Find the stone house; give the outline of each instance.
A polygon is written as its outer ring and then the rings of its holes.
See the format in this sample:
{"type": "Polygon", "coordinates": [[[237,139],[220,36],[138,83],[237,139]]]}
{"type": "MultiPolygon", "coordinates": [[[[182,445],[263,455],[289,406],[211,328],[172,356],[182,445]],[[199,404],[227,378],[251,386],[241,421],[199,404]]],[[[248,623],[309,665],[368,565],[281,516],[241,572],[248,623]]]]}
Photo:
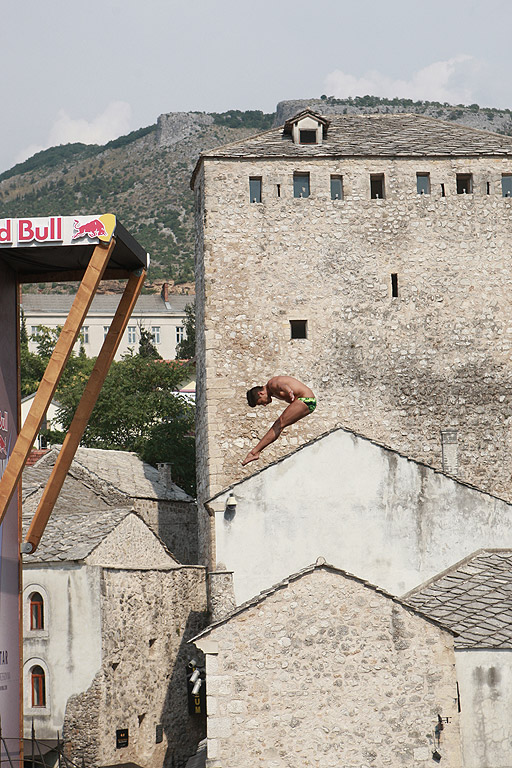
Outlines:
{"type": "MultiPolygon", "coordinates": [[[[178,560],[184,564],[196,564],[198,560],[197,525],[197,511],[194,499],[172,481],[170,464],[163,464],[157,469],[143,462],[133,452],[85,448],[79,448],[76,453],[65,484],[61,493],[61,506],[65,507],[68,487],[76,502],[77,484],[81,485],[84,493],[93,495],[94,502],[104,508],[111,506],[128,506],[134,509],[159,537],[178,560]]],[[[31,471],[27,481],[34,485],[31,501],[33,507],[42,493],[42,483],[46,481],[55,462],[59,446],[47,453],[31,471]]]]}
{"type": "Polygon", "coordinates": [[[454,641],[457,678],[460,694],[460,717],[463,740],[463,768],[507,768],[511,765],[512,737],[512,549],[484,549],[472,554],[450,568],[409,592],[402,599],[412,606],[452,629],[456,634],[454,641]]]}
{"type": "Polygon", "coordinates": [[[452,633],[400,601],[368,583],[330,565],[320,558],[316,564],[296,573],[241,606],[197,635],[192,642],[205,653],[207,689],[207,767],[240,768],[250,765],[272,768],[355,766],[431,766],[433,760],[457,768],[461,765],[459,725],[452,633]]]}
{"type": "Polygon", "coordinates": [[[210,545],[212,600],[217,601],[223,588],[223,571],[232,571],[236,604],[243,602],[311,562],[321,553],[335,566],[346,569],[398,596],[439,573],[483,545],[489,547],[512,546],[512,508],[509,503],[368,439],[342,428],[337,428],[224,490],[205,503],[208,514],[206,523],[210,545]]]}
{"type": "Polygon", "coordinates": [[[293,374],[312,387],[320,402],[314,414],[293,427],[262,455],[262,467],[339,424],[510,501],[511,421],[510,353],[512,348],[510,320],[512,217],[512,138],[416,115],[390,114],[321,116],[306,110],[277,129],[202,154],[191,179],[196,201],[196,275],[198,391],[197,421],[199,494],[201,502],[247,475],[239,462],[276,417],[281,406],[250,410],[245,402],[245,390],[278,374],[293,374]]]}
{"type": "MultiPolygon", "coordinates": [[[[23,572],[25,735],[28,739],[33,721],[37,738],[55,740],[58,730],[65,740],[67,756],[88,767],[130,762],[145,768],[182,767],[204,734],[204,721],[188,714],[186,669],[191,653],[185,642],[207,623],[205,573],[202,566],[181,563],[159,537],[148,519],[148,510],[137,511],[137,499],[130,500],[122,481],[123,473],[135,464],[134,457],[106,457],[107,451],[93,451],[89,463],[84,458],[89,449],[79,449],[80,459],[74,462],[37,550],[31,555],[23,555],[23,572]],[[97,460],[105,467],[112,460],[108,480],[93,471],[97,460]],[[120,476],[112,476],[116,465],[120,476]]],[[[24,472],[24,520],[27,525],[33,516],[43,484],[52,466],[49,454],[24,472]]],[[[155,492],[160,490],[151,470],[143,466],[133,477],[134,484],[145,471],[156,482],[155,492]]],[[[175,517],[175,525],[181,526],[181,512],[175,517]]],[[[166,531],[171,539],[171,527],[168,521],[166,531]]],[[[157,521],[157,502],[152,522],[157,521]]]]}

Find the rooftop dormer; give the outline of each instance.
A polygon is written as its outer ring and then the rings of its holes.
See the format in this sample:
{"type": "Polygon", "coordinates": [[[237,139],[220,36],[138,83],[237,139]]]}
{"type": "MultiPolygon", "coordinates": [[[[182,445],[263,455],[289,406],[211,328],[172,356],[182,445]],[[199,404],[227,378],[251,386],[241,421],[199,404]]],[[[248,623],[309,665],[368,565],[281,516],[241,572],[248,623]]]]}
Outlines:
{"type": "Polygon", "coordinates": [[[287,121],[284,126],[284,134],[291,134],[294,143],[306,145],[321,144],[327,133],[328,126],[330,121],[318,114],[308,108],[287,121]]]}

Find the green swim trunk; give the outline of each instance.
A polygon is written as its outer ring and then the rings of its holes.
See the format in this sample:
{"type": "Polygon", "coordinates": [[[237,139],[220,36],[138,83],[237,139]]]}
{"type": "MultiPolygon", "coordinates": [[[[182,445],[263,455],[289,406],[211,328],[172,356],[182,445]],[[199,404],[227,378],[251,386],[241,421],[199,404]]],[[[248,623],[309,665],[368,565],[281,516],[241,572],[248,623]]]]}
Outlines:
{"type": "Polygon", "coordinates": [[[304,397],[298,397],[297,399],[303,402],[307,405],[308,409],[311,414],[315,409],[317,404],[317,402],[315,398],[304,397]]]}

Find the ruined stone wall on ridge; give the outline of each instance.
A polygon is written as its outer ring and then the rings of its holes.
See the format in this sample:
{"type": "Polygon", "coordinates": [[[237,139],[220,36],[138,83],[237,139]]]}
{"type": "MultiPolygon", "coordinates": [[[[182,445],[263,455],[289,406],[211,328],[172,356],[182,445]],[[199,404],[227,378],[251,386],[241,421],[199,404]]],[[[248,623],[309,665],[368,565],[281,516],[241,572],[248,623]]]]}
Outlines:
{"type": "Polygon", "coordinates": [[[339,424],[435,467],[443,468],[442,432],[448,433],[444,468],[460,478],[508,499],[512,497],[510,473],[512,396],[510,381],[512,341],[511,311],[512,200],[501,196],[501,174],[512,173],[512,158],[456,158],[343,159],[329,158],[206,159],[196,181],[205,204],[197,209],[197,316],[205,323],[198,335],[198,439],[200,496],[207,497],[339,424]],[[253,409],[246,407],[245,390],[278,374],[294,375],[312,387],[318,398],[317,411],[289,429],[258,461],[243,469],[239,463],[279,414],[283,404],[253,409]],[[293,198],[293,172],[310,173],[311,195],[306,199],[293,198]],[[370,174],[384,174],[385,199],[370,199],[370,174]],[[343,176],[344,200],[330,200],[330,175],[343,176]],[[473,194],[457,194],[456,173],[473,175],[473,194]],[[262,203],[249,202],[249,177],[262,178],[262,203]],[[307,339],[290,339],[290,320],[307,320],[307,339]],[[431,195],[417,195],[416,173],[430,173],[431,195]],[[398,297],[392,295],[391,274],[398,275],[398,297]]]}

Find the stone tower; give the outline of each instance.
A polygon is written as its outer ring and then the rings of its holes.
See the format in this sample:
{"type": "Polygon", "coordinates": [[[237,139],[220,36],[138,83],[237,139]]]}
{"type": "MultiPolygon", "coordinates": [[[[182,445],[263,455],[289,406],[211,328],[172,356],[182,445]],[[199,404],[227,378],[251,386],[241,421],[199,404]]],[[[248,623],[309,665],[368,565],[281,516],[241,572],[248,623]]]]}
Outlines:
{"type": "Polygon", "coordinates": [[[235,481],[339,424],[507,499],[511,497],[512,204],[512,138],[415,115],[391,114],[321,116],[307,109],[281,127],[201,155],[191,181],[196,195],[198,357],[198,437],[199,497],[203,501],[235,481]],[[245,390],[278,374],[294,375],[312,387],[320,401],[316,412],[288,430],[262,456],[259,462],[242,469],[240,461],[276,418],[284,404],[252,409],[246,405],[245,390]]]}

